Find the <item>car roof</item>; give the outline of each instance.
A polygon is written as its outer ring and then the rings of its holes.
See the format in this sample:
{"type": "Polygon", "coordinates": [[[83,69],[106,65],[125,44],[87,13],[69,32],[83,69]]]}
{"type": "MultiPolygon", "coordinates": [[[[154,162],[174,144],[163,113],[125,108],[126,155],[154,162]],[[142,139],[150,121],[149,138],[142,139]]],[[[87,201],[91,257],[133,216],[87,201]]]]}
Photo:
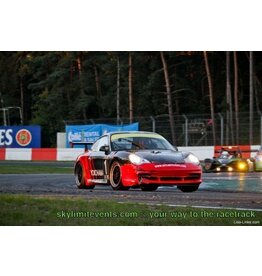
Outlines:
{"type": "Polygon", "coordinates": [[[161,135],[154,132],[142,131],[117,131],[113,132],[109,132],[104,135],[108,135],[110,136],[116,134],[155,134],[161,136],[161,135]]]}

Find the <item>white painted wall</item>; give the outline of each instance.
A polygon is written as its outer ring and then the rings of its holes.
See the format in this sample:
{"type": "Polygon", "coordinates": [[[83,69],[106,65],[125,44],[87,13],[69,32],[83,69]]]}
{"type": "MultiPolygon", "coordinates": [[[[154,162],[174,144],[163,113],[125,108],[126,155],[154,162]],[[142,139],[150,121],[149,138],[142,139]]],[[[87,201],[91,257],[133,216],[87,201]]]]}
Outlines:
{"type": "Polygon", "coordinates": [[[8,148],[7,147],[6,152],[5,160],[18,160],[27,161],[32,159],[32,149],[30,148],[8,148]]]}
{"type": "Polygon", "coordinates": [[[66,148],[66,133],[64,132],[58,132],[57,135],[57,148],[66,148]]]}
{"type": "Polygon", "coordinates": [[[198,147],[191,146],[189,147],[179,147],[177,148],[181,151],[186,151],[191,152],[197,156],[200,160],[203,160],[207,158],[213,158],[214,154],[214,146],[210,146],[198,147]]]}
{"type": "Polygon", "coordinates": [[[84,152],[84,149],[74,148],[58,148],[57,151],[57,161],[69,161],[76,160],[77,157],[84,152]]]}

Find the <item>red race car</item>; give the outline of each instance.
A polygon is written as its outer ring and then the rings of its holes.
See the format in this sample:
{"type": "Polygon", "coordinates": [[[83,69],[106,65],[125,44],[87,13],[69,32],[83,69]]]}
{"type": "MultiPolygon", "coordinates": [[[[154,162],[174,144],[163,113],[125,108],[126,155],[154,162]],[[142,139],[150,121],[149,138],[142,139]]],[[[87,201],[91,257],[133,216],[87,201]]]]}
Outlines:
{"type": "Polygon", "coordinates": [[[202,180],[202,170],[198,158],[191,153],[179,151],[174,147],[164,138],[159,134],[148,132],[136,131],[138,132],[120,132],[108,133],[99,138],[92,146],[90,150],[79,156],[76,161],[74,170],[75,174],[76,185],[81,189],[92,189],[98,184],[110,184],[114,190],[126,190],[131,187],[136,188],[140,188],[144,191],[154,191],[160,186],[168,186],[176,185],[182,192],[192,192],[197,190],[202,180]]]}

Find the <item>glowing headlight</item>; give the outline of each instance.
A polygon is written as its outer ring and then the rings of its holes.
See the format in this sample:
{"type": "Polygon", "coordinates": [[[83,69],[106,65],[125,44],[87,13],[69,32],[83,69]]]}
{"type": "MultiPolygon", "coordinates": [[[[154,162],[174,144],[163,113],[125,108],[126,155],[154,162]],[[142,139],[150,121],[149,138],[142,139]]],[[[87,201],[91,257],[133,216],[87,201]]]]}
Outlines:
{"type": "Polygon", "coordinates": [[[185,159],[186,162],[192,163],[196,165],[199,165],[200,163],[198,158],[194,155],[190,153],[185,159]]]}
{"type": "Polygon", "coordinates": [[[149,161],[145,159],[144,159],[139,156],[135,154],[131,153],[129,156],[129,158],[130,162],[136,165],[139,165],[145,163],[149,163],[149,161]]]}
{"type": "Polygon", "coordinates": [[[231,172],[233,171],[233,168],[232,167],[228,167],[228,171],[231,172]]]}
{"type": "Polygon", "coordinates": [[[239,163],[238,166],[239,169],[242,170],[246,168],[246,164],[244,163],[239,163]]]}

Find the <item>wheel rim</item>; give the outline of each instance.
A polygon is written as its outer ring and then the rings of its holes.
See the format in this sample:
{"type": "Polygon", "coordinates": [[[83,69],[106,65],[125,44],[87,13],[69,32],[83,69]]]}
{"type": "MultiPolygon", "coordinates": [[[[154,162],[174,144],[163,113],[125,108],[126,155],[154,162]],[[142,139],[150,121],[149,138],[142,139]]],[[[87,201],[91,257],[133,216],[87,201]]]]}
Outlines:
{"type": "Polygon", "coordinates": [[[121,179],[121,170],[119,165],[117,164],[115,164],[112,169],[111,178],[111,184],[114,188],[115,187],[119,186],[121,179]]]}

